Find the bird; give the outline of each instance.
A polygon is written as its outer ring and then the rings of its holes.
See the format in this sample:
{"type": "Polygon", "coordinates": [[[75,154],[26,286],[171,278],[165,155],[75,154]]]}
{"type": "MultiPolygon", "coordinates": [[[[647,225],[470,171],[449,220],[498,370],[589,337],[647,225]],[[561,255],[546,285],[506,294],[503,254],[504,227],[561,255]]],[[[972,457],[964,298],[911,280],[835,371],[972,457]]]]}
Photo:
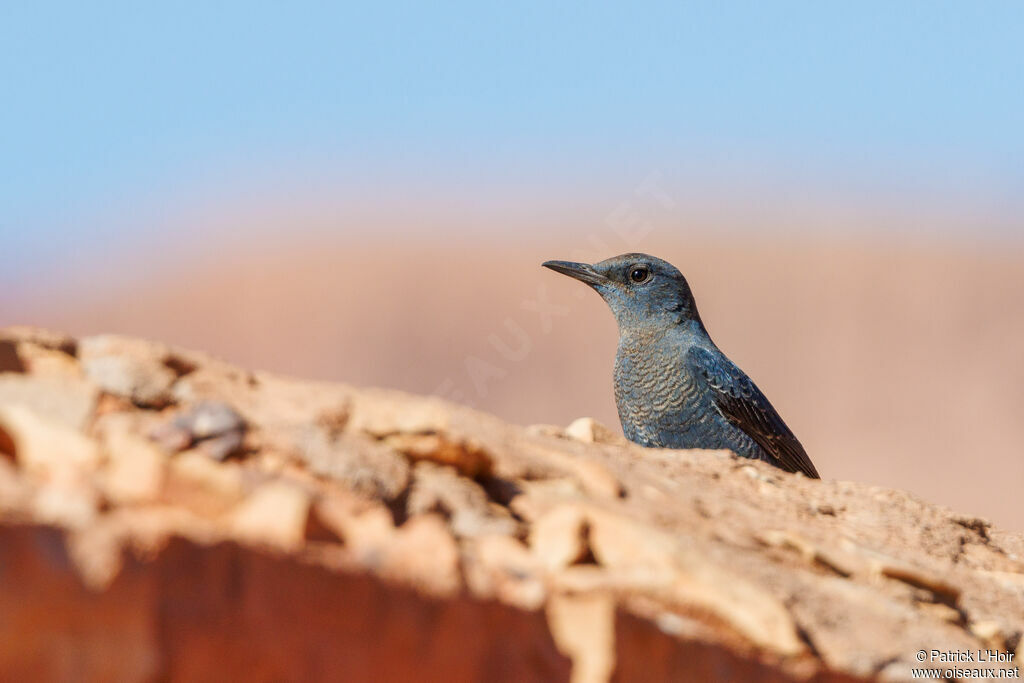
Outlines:
{"type": "Polygon", "coordinates": [[[788,472],[800,472],[811,478],[821,478],[802,445],[755,383],[715,345],[703,323],[687,280],[677,268],[661,259],[642,253],[626,253],[591,265],[569,261],[545,261],[542,266],[590,285],[605,300],[617,320],[619,338],[614,368],[614,395],[623,432],[628,440],[646,447],[689,449],[727,449],[742,457],[764,461],[788,472]]]}

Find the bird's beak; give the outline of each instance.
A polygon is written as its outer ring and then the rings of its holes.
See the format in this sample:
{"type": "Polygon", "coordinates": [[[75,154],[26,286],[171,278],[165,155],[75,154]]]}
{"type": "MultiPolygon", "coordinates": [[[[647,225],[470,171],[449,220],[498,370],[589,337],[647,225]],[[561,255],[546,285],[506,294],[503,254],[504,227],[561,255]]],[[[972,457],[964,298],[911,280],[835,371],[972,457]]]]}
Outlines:
{"type": "Polygon", "coordinates": [[[547,261],[542,264],[545,267],[593,286],[602,285],[608,282],[607,278],[595,271],[591,265],[581,263],[565,261],[547,261]]]}

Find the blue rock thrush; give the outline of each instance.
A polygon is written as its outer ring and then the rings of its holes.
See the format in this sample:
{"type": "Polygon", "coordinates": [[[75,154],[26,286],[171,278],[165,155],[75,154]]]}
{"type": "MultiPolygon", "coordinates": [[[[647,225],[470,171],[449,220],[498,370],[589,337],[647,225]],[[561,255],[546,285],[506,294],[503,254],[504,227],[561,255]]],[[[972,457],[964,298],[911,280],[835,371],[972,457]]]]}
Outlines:
{"type": "Polygon", "coordinates": [[[728,449],[743,457],[762,460],[790,472],[799,471],[812,478],[820,477],[800,443],[756,385],[716,347],[700,318],[689,285],[681,273],[669,263],[645,254],[633,253],[614,257],[593,265],[563,261],[548,261],[542,265],[588,284],[600,294],[615,315],[620,332],[614,372],[614,386],[617,408],[626,438],[646,447],[728,449]]]}

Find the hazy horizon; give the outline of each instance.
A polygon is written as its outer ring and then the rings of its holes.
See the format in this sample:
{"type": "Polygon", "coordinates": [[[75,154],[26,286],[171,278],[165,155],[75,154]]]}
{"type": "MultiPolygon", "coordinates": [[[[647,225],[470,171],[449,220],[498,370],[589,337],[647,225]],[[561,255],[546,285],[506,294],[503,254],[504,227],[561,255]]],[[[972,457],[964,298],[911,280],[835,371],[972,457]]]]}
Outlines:
{"type": "MultiPolygon", "coordinates": [[[[545,2],[493,8],[467,2],[432,8],[400,3],[357,6],[290,5],[288,9],[232,3],[176,5],[173,10],[116,3],[99,7],[65,3],[8,7],[0,24],[0,75],[6,84],[5,108],[0,109],[0,241],[23,267],[62,265],[84,247],[118,248],[166,232],[196,230],[194,214],[280,204],[376,202],[385,207],[434,196],[465,210],[548,203],[558,205],[628,194],[640,180],[659,168],[674,183],[681,201],[710,194],[754,211],[768,199],[798,213],[804,206],[864,207],[891,206],[912,216],[919,209],[963,214],[961,236],[986,232],[1019,238],[1024,232],[1024,140],[1019,123],[1024,93],[1018,86],[1024,60],[1017,33],[1024,11],[1018,3],[862,3],[845,7],[786,2],[769,5],[646,3],[625,8],[551,6],[545,2]]],[[[751,220],[749,230],[770,233],[777,228],[751,220]]],[[[424,230],[413,216],[405,229],[424,230]]]]}

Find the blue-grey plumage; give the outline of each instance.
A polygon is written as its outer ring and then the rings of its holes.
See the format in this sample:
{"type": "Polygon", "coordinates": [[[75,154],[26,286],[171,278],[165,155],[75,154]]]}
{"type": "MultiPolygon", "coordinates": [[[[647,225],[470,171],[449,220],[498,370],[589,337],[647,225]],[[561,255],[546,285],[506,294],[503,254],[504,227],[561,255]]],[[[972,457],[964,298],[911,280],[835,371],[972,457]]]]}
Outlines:
{"type": "Polygon", "coordinates": [[[799,471],[814,479],[819,476],[802,446],[757,386],[715,346],[699,315],[689,285],[681,273],[669,263],[645,254],[634,253],[617,256],[593,265],[563,261],[547,261],[543,266],[587,283],[601,295],[616,317],[620,334],[614,373],[615,398],[624,434],[630,440],[647,447],[728,449],[743,457],[762,460],[790,472],[799,471]]]}

